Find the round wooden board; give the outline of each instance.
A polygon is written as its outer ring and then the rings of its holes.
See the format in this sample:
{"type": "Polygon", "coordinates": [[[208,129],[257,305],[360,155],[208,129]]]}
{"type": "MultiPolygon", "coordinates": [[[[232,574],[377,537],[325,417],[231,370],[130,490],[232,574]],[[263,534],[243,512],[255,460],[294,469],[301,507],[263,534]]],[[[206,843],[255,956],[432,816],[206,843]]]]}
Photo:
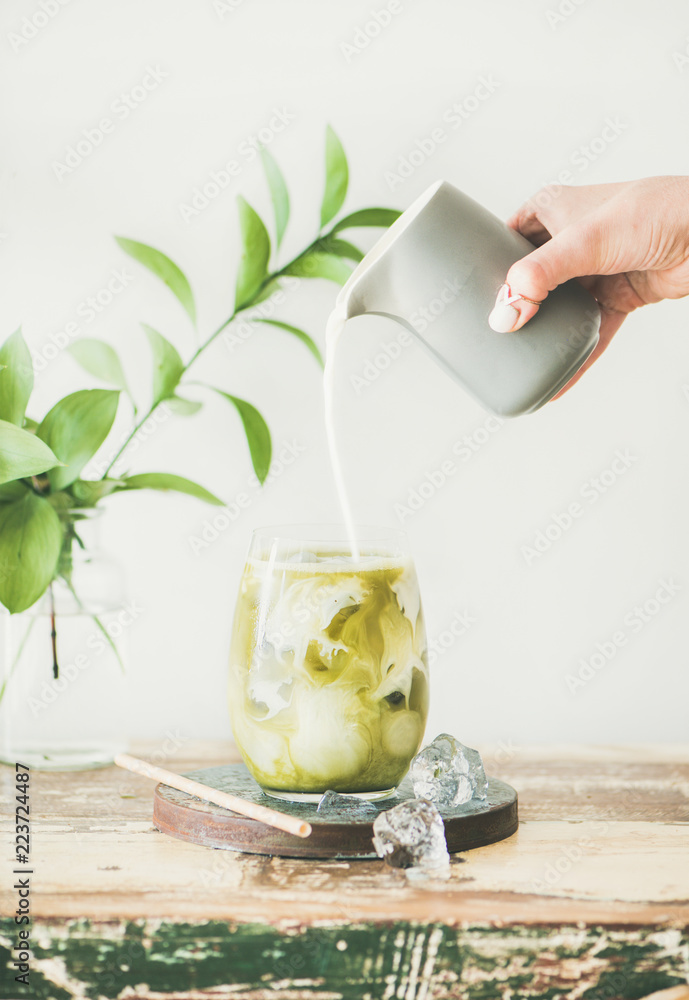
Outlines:
{"type": "MultiPolygon", "coordinates": [[[[372,843],[373,814],[361,819],[343,815],[324,815],[317,812],[317,804],[291,803],[265,796],[243,763],[192,771],[186,776],[210,786],[306,820],[313,825],[310,838],[302,839],[161,784],[154,791],[153,823],[163,833],[204,846],[257,854],[310,858],[376,858],[372,843]]],[[[517,794],[511,785],[490,777],[487,800],[470,802],[453,810],[442,810],[449,852],[453,853],[489,844],[511,836],[518,828],[517,794]]],[[[411,781],[405,777],[394,796],[373,804],[378,813],[414,797],[411,781]]]]}

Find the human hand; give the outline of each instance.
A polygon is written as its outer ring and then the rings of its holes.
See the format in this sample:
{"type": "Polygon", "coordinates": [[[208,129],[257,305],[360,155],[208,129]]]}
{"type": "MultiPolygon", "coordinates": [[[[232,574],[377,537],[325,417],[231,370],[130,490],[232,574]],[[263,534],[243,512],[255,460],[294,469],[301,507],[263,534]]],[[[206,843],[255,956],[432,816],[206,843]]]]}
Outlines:
{"type": "Polygon", "coordinates": [[[567,387],[572,385],[606,348],[629,312],[643,305],[689,294],[689,176],[666,176],[619,183],[577,187],[557,186],[544,188],[508,219],[508,224],[538,247],[511,267],[489,318],[489,325],[498,332],[516,332],[533,317],[549,292],[568,279],[575,278],[598,300],[601,311],[600,343],[567,387]]]}

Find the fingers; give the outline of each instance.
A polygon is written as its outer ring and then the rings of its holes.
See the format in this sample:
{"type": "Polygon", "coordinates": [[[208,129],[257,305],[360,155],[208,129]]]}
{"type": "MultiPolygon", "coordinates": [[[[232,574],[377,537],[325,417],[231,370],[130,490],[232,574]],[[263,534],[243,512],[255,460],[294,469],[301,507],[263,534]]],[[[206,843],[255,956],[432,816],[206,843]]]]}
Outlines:
{"type": "Polygon", "coordinates": [[[550,185],[545,187],[521,206],[507,221],[507,225],[519,232],[538,246],[546,239],[557,234],[567,226],[582,219],[590,213],[598,209],[627,187],[627,182],[575,187],[559,185],[550,185]]]}
{"type": "Polygon", "coordinates": [[[597,226],[589,223],[578,223],[569,227],[514,264],[508,272],[505,283],[498,292],[494,308],[488,319],[491,329],[501,333],[517,331],[534,316],[550,291],[570,278],[601,273],[606,268],[600,252],[604,249],[597,226]]]}
{"type": "Polygon", "coordinates": [[[510,284],[506,283],[501,286],[498,292],[495,305],[488,318],[488,323],[492,330],[499,333],[507,333],[517,330],[533,316],[539,308],[541,301],[530,301],[522,295],[514,292],[510,284]]]}
{"type": "Polygon", "coordinates": [[[518,232],[536,246],[540,245],[554,235],[554,231],[548,229],[539,213],[534,211],[526,213],[524,205],[518,212],[511,216],[507,221],[508,226],[518,232]]]}
{"type": "Polygon", "coordinates": [[[512,266],[497,296],[495,306],[489,317],[489,325],[497,332],[513,332],[522,328],[537,312],[540,304],[557,285],[571,278],[594,274],[606,269],[604,227],[600,223],[604,216],[603,207],[626,187],[625,183],[575,187],[548,185],[530,199],[508,219],[508,224],[536,245],[537,250],[512,266]]]}

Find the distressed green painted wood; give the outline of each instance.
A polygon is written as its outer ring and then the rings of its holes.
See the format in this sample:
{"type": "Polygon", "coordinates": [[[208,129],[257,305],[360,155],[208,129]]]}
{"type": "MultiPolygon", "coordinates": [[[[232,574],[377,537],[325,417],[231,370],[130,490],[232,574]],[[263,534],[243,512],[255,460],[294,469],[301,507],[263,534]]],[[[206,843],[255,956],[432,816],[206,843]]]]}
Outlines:
{"type": "MultiPolygon", "coordinates": [[[[516,998],[550,1000],[574,995],[579,1000],[632,1000],[688,981],[689,939],[679,930],[577,928],[471,926],[466,928],[404,923],[280,928],[266,924],[230,925],[216,921],[205,923],[138,921],[96,925],[88,921],[41,922],[30,993],[16,988],[8,969],[0,987],[1,1000],[64,1000],[74,997],[139,1000],[216,998],[294,1000],[301,998],[341,1000],[428,1000],[516,998]]],[[[8,966],[7,944],[13,933],[12,921],[0,921],[0,957],[4,971],[8,966]]]]}

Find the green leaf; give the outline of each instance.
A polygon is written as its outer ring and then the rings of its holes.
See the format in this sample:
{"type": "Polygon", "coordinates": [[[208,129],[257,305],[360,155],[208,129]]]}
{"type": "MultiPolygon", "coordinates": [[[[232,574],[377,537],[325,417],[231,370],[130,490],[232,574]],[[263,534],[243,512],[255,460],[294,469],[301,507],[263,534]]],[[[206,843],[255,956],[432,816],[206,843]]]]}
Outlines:
{"type": "Polygon", "coordinates": [[[147,335],[153,354],[153,401],[154,405],[172,396],[185,368],[180,356],[174,346],[163,336],[144,322],[142,325],[147,335]]]}
{"type": "Polygon", "coordinates": [[[28,616],[28,623],[24,622],[24,628],[23,635],[18,643],[11,663],[5,669],[5,677],[0,692],[0,703],[4,695],[8,684],[21,660],[24,649],[36,624],[40,619],[38,615],[28,616]]]}
{"type": "Polygon", "coordinates": [[[0,504],[12,502],[23,497],[28,488],[22,481],[14,480],[0,485],[0,504]]]}
{"type": "Polygon", "coordinates": [[[257,305],[267,300],[278,291],[282,288],[281,283],[279,278],[273,278],[265,286],[254,298],[252,302],[252,307],[257,305]]]}
{"type": "Polygon", "coordinates": [[[57,491],[49,494],[46,498],[61,518],[62,517],[67,518],[68,513],[74,505],[73,497],[66,491],[57,491]]]}
{"type": "Polygon", "coordinates": [[[123,478],[123,490],[136,489],[151,489],[163,491],[169,490],[189,495],[215,505],[224,506],[223,501],[200,485],[186,478],[173,474],[155,473],[145,473],[123,478]]]}
{"type": "Polygon", "coordinates": [[[105,640],[111,649],[118,662],[118,664],[122,672],[125,673],[125,667],[118,649],[112,637],[99,617],[95,614],[91,612],[90,617],[103,636],[105,640]]]}
{"type": "Polygon", "coordinates": [[[0,484],[29,476],[43,474],[61,463],[49,446],[32,433],[4,420],[0,420],[0,484]]]}
{"type": "Polygon", "coordinates": [[[0,349],[0,401],[0,419],[4,420],[21,427],[23,423],[26,407],[33,388],[34,376],[31,355],[19,328],[5,342],[0,349]]]}
{"type": "Polygon", "coordinates": [[[112,346],[98,339],[85,338],[77,341],[67,347],[69,352],[83,369],[90,374],[118,388],[128,392],[127,384],[122,366],[116,351],[112,346]]]}
{"type": "Polygon", "coordinates": [[[351,268],[344,262],[342,258],[325,252],[313,250],[298,258],[286,269],[284,273],[305,278],[325,278],[341,285],[345,284],[352,272],[351,268]]]}
{"type": "Polygon", "coordinates": [[[262,161],[269,187],[274,210],[276,231],[276,247],[280,246],[287,224],[290,212],[289,194],[284,178],[276,161],[266,149],[261,149],[261,155],[262,161]]]}
{"type": "Polygon", "coordinates": [[[349,242],[341,239],[328,237],[319,240],[317,245],[320,250],[342,258],[348,259],[358,263],[363,259],[365,253],[349,242]]]}
{"type": "Polygon", "coordinates": [[[53,578],[61,549],[63,534],[58,516],[46,499],[28,491],[22,499],[0,506],[0,600],[11,613],[24,611],[33,605],[43,593],[53,578]]]}
{"type": "Polygon", "coordinates": [[[74,499],[74,504],[69,504],[73,506],[87,507],[94,506],[104,497],[111,494],[121,487],[122,479],[104,478],[96,480],[84,480],[78,479],[73,482],[69,488],[70,493],[74,499]]]}
{"type": "Polygon", "coordinates": [[[253,468],[260,483],[263,484],[269,472],[272,454],[272,443],[269,429],[264,419],[260,413],[251,403],[229,394],[213,386],[208,386],[235,406],[240,416],[248,442],[253,468]]]}
{"type": "Polygon", "coordinates": [[[194,324],[196,323],[196,309],[193,294],[189,283],[186,277],[179,267],[162,252],[145,244],[121,237],[115,236],[117,243],[129,256],[146,267],[166,284],[184,308],[194,324]]]}
{"type": "Polygon", "coordinates": [[[311,337],[304,331],[290,324],[277,320],[265,318],[258,318],[255,322],[263,322],[274,326],[292,334],[302,341],[315,358],[320,366],[324,368],[324,362],[320,351],[317,345],[311,337]]]}
{"type": "Polygon", "coordinates": [[[333,228],[332,234],[347,228],[372,227],[388,228],[402,214],[400,210],[384,208],[367,208],[352,213],[339,220],[333,228]]]}
{"type": "Polygon", "coordinates": [[[240,195],[237,199],[243,248],[237,279],[235,297],[235,311],[247,305],[254,297],[267,276],[270,253],[270,240],[264,224],[258,214],[240,195]]]}
{"type": "Polygon", "coordinates": [[[63,398],[50,410],[37,429],[36,436],[49,445],[64,467],[52,468],[49,474],[52,491],[62,490],[76,479],[85,465],[95,454],[106,439],[114,421],[119,399],[119,391],[99,389],[77,391],[63,398]]]}
{"type": "Polygon", "coordinates": [[[348,166],[344,150],[334,130],[328,125],[326,132],[326,173],[325,188],[321,206],[320,224],[322,228],[335,216],[340,209],[345,199],[348,185],[348,166]]]}
{"type": "Polygon", "coordinates": [[[125,668],[119,652],[113,639],[101,620],[96,614],[88,612],[76,591],[68,575],[62,577],[81,611],[89,616],[101,633],[113,652],[117,660],[121,670],[125,673],[125,668]]]}
{"type": "Polygon", "coordinates": [[[167,404],[174,413],[180,416],[191,416],[197,413],[202,407],[202,403],[194,400],[190,400],[175,394],[167,399],[167,404]]]}

